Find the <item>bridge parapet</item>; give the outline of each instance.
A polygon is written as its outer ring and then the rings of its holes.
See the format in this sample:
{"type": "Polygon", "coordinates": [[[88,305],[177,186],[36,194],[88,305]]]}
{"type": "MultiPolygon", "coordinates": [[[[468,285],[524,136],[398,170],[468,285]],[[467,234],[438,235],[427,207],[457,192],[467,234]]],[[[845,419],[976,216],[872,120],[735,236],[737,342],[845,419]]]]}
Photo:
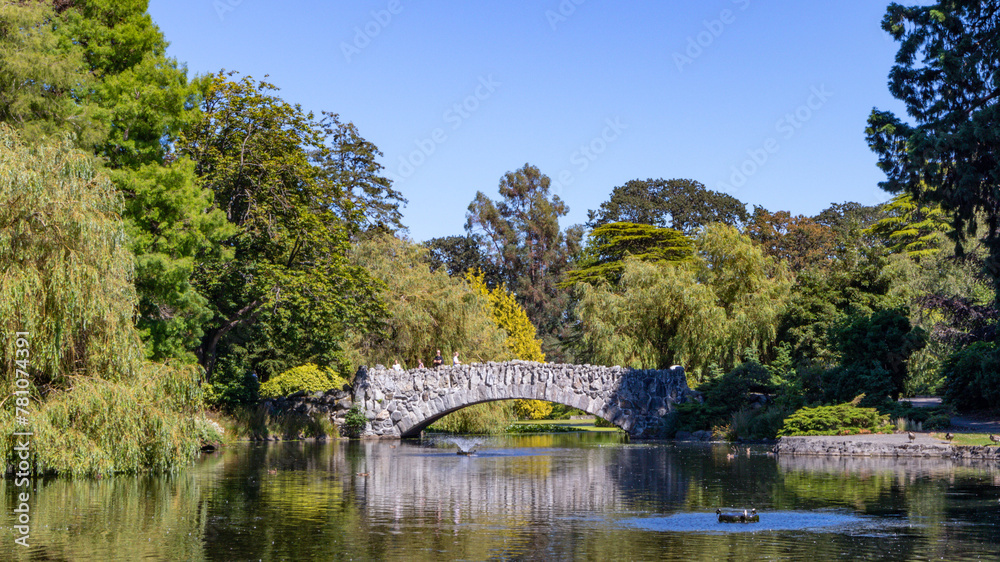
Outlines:
{"type": "Polygon", "coordinates": [[[435,420],[458,409],[481,402],[510,399],[527,399],[546,400],[571,406],[606,419],[635,437],[657,437],[664,416],[695,393],[688,388],[683,368],[678,365],[666,370],[650,370],[600,366],[511,361],[500,363],[494,362],[402,371],[382,368],[360,368],[354,382],[354,403],[362,406],[369,421],[364,432],[365,436],[394,438],[415,436],[435,420]]]}

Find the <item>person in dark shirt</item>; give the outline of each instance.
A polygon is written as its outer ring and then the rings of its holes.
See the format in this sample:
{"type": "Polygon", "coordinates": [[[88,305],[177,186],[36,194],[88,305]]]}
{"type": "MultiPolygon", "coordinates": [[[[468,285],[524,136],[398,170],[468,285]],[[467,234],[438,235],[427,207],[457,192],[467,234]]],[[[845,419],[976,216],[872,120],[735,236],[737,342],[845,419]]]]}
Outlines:
{"type": "Polygon", "coordinates": [[[442,357],[440,349],[438,349],[437,354],[434,358],[432,364],[435,369],[443,364],[443,357],[442,357]]]}

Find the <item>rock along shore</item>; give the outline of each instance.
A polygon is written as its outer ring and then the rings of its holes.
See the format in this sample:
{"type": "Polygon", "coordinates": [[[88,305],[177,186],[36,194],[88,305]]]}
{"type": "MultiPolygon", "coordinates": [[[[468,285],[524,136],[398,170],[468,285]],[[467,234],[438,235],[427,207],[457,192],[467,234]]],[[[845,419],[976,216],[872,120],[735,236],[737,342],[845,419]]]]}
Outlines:
{"type": "Polygon", "coordinates": [[[977,459],[1000,460],[1000,446],[956,446],[946,441],[934,438],[926,434],[918,434],[915,440],[910,441],[906,434],[872,434],[868,435],[834,436],[811,436],[781,437],[774,448],[774,452],[780,455],[799,456],[858,457],[915,457],[953,459],[977,459]]]}

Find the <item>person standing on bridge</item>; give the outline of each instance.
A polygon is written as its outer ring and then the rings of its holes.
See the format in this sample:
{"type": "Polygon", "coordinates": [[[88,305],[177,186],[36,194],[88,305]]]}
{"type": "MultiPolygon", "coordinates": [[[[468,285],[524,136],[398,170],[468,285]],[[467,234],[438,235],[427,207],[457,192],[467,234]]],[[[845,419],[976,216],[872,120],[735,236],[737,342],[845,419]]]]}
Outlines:
{"type": "Polygon", "coordinates": [[[460,365],[461,363],[460,359],[459,358],[459,353],[455,350],[453,357],[453,365],[460,365]]]}
{"type": "Polygon", "coordinates": [[[443,357],[442,357],[440,349],[438,349],[437,354],[434,358],[432,362],[433,367],[435,368],[439,367],[444,364],[443,363],[443,357]]]}

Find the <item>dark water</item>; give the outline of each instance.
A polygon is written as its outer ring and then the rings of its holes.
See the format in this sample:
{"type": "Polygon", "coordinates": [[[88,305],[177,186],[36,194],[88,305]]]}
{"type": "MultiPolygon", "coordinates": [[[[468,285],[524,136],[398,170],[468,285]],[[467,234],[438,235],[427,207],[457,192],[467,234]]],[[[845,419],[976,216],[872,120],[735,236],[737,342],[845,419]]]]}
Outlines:
{"type": "Polygon", "coordinates": [[[618,435],[589,433],[487,439],[472,456],[457,455],[455,445],[438,438],[419,442],[291,443],[237,446],[207,457],[195,467],[173,476],[40,481],[32,498],[30,549],[13,544],[12,512],[16,504],[11,480],[0,485],[5,502],[0,560],[476,560],[499,559],[566,560],[1000,560],[1000,468],[991,464],[958,464],[931,460],[775,458],[759,446],[728,459],[729,448],[721,445],[622,442],[618,435]],[[719,507],[732,512],[756,506],[762,520],[756,524],[719,524],[714,512],[719,507]]]}

